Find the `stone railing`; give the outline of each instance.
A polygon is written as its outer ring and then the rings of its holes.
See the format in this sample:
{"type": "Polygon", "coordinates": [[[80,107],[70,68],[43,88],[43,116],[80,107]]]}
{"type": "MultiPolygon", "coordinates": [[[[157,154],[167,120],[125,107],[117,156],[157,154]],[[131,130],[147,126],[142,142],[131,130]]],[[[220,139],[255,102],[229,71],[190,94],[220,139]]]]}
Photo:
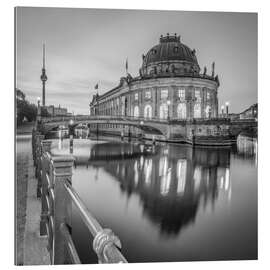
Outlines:
{"type": "Polygon", "coordinates": [[[72,204],[75,205],[83,221],[94,238],[93,243],[93,248],[97,255],[98,263],[126,263],[127,261],[120,251],[121,245],[120,241],[116,235],[109,229],[103,229],[102,227],[89,211],[75,190],[72,186],[72,171],[74,159],[71,155],[65,156],[55,156],[51,155],[51,147],[52,141],[44,140],[44,136],[33,130],[32,137],[32,145],[34,165],[36,169],[35,173],[38,182],[37,187],[37,195],[41,200],[40,235],[48,237],[48,249],[50,256],[51,264],[77,264],[81,263],[80,259],[72,239],[71,232],[72,231],[71,222],[72,204]]]}
{"type": "Polygon", "coordinates": [[[180,119],[176,117],[172,117],[168,116],[167,118],[153,117],[137,117],[133,116],[113,115],[79,115],[81,116],[77,116],[55,117],[50,117],[42,118],[42,121],[45,125],[46,123],[63,122],[68,122],[73,119],[73,124],[76,124],[76,122],[91,121],[97,121],[101,120],[105,121],[109,121],[113,120],[118,121],[129,121],[140,122],[140,124],[144,124],[144,122],[148,122],[171,123],[207,123],[215,122],[226,123],[230,123],[232,119],[224,117],[214,118],[202,118],[184,119],[180,119]]]}

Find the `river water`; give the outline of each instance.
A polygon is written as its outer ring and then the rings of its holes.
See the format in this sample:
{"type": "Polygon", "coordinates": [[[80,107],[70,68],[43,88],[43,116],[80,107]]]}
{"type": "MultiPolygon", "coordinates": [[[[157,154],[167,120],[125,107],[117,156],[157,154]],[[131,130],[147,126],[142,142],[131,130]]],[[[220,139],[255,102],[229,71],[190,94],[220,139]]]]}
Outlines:
{"type": "MultiPolygon", "coordinates": [[[[129,262],[157,262],[207,260],[257,259],[257,140],[244,137],[240,137],[236,147],[230,148],[194,148],[190,146],[170,144],[147,145],[140,142],[119,141],[99,138],[99,140],[79,139],[74,140],[74,155],[76,162],[73,172],[72,184],[91,212],[104,227],[112,229],[115,234],[119,236],[122,244],[122,252],[129,262]]],[[[91,248],[93,239],[74,208],[72,212],[72,236],[79,254],[82,263],[97,263],[97,259],[91,248]]],[[[69,150],[69,140],[53,140],[52,150],[53,154],[67,154],[69,150]]]]}

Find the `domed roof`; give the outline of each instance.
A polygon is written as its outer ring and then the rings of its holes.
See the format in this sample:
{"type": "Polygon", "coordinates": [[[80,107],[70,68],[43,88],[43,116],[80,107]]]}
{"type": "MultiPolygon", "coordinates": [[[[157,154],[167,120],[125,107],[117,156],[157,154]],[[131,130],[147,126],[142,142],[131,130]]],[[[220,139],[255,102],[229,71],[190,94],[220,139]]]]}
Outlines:
{"type": "Polygon", "coordinates": [[[160,39],[160,43],[149,50],[143,60],[143,66],[146,66],[153,63],[164,61],[183,61],[198,65],[197,59],[195,55],[195,50],[192,50],[187,46],[180,42],[180,36],[174,35],[170,36],[168,33],[167,36],[161,36],[160,39]]]}

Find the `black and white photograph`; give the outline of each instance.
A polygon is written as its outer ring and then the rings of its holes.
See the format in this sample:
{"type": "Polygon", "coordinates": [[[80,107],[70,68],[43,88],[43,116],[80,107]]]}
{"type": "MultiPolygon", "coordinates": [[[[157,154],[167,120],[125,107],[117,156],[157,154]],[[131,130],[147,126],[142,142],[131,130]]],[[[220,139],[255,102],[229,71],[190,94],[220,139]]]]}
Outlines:
{"type": "Polygon", "coordinates": [[[43,7],[27,7],[19,6],[14,8],[15,30],[15,85],[14,90],[15,116],[15,265],[109,264],[116,263],[145,263],[211,261],[258,260],[258,27],[258,12],[249,12],[122,9],[43,7]]]}

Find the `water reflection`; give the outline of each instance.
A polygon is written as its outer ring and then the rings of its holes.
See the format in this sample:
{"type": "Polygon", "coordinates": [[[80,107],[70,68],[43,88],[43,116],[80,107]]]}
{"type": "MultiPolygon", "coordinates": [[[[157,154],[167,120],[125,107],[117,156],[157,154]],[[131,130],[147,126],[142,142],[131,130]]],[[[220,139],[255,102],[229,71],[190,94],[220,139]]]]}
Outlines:
{"type": "MultiPolygon", "coordinates": [[[[74,155],[76,159],[76,167],[74,173],[73,184],[87,206],[104,226],[111,228],[120,236],[124,248],[123,252],[130,262],[155,261],[203,260],[216,259],[254,259],[257,255],[257,194],[256,169],[254,165],[255,152],[250,154],[250,147],[229,148],[225,149],[196,148],[180,145],[149,145],[139,142],[101,141],[74,139],[74,155]]],[[[90,243],[87,237],[87,230],[83,228],[82,223],[74,210],[72,228],[76,246],[84,263],[92,263],[86,246],[90,243]]],[[[53,152],[64,153],[68,152],[68,140],[63,140],[61,152],[57,146],[56,140],[53,146],[53,152]]]]}
{"type": "Polygon", "coordinates": [[[237,154],[242,156],[247,159],[250,158],[255,160],[255,163],[257,167],[258,155],[258,142],[257,137],[250,137],[242,135],[239,135],[237,139],[237,154]]]}
{"type": "Polygon", "coordinates": [[[212,149],[195,149],[188,146],[179,148],[173,145],[165,146],[155,146],[155,151],[145,151],[150,146],[140,145],[133,145],[122,143],[116,147],[116,143],[105,143],[93,145],[90,152],[89,161],[92,167],[103,169],[119,182],[120,189],[129,196],[133,193],[138,194],[143,206],[143,213],[155,224],[159,227],[161,234],[178,234],[182,228],[195,221],[196,213],[201,203],[204,207],[209,202],[214,203],[220,192],[226,194],[228,202],[230,199],[230,149],[224,149],[220,150],[212,149]]]}

